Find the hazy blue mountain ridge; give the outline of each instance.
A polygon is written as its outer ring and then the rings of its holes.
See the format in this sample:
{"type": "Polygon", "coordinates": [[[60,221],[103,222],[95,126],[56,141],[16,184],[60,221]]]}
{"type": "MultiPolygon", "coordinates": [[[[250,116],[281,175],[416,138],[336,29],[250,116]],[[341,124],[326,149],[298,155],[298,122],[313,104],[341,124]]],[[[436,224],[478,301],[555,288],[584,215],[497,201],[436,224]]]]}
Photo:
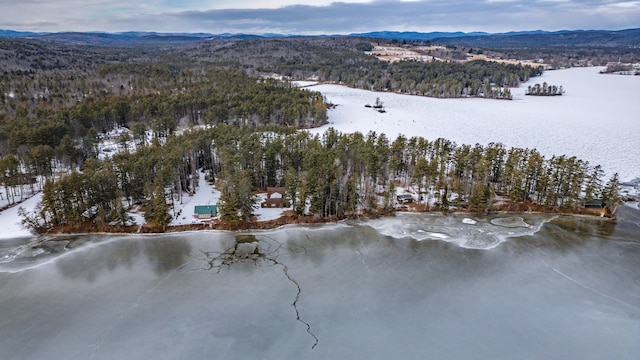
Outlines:
{"type": "MultiPolygon", "coordinates": [[[[556,47],[567,46],[621,46],[640,47],[640,28],[620,30],[565,30],[552,32],[540,30],[507,32],[503,33],[469,32],[412,32],[380,31],[342,35],[321,35],[319,36],[343,36],[377,38],[390,40],[429,41],[436,43],[458,45],[493,47],[502,48],[536,46],[556,47]]],[[[186,43],[217,39],[240,40],[258,38],[276,38],[301,36],[294,34],[241,34],[179,33],[137,32],[133,31],[112,33],[102,32],[60,32],[56,33],[36,32],[24,32],[0,29],[0,37],[35,37],[48,40],[75,44],[96,45],[119,45],[149,43],[186,43]]]]}

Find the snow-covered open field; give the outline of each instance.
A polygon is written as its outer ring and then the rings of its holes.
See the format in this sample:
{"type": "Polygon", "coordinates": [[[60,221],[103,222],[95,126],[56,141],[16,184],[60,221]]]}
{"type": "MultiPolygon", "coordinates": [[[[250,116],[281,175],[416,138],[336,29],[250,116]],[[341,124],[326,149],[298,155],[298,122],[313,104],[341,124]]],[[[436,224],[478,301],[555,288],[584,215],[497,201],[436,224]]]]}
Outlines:
{"type": "Polygon", "coordinates": [[[548,71],[517,88],[511,89],[513,101],[481,99],[440,99],[389,93],[380,93],[334,85],[323,85],[311,86],[310,90],[320,91],[331,102],[339,106],[329,111],[329,124],[310,131],[322,134],[329,126],[346,133],[358,131],[365,134],[370,131],[387,134],[391,141],[401,134],[408,136],[421,136],[432,141],[440,137],[454,141],[458,144],[485,145],[491,142],[500,142],[508,147],[535,148],[547,157],[554,155],[575,156],[594,165],[601,164],[608,176],[617,171],[624,182],[640,177],[640,76],[599,75],[600,67],[548,71]],[[542,82],[563,87],[567,91],[564,96],[546,97],[524,96],[527,86],[542,82]],[[374,104],[377,96],[383,101],[386,113],[379,113],[370,108],[365,108],[364,104],[374,104]]]}

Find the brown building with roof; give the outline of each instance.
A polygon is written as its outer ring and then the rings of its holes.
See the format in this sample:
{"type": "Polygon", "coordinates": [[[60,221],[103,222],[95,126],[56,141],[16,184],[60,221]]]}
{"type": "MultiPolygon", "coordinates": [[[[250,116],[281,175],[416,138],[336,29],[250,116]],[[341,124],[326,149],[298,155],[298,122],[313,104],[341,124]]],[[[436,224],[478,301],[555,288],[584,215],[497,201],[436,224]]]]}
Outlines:
{"type": "Polygon", "coordinates": [[[267,197],[261,205],[263,208],[270,207],[289,207],[285,197],[285,187],[267,187],[267,197]]]}

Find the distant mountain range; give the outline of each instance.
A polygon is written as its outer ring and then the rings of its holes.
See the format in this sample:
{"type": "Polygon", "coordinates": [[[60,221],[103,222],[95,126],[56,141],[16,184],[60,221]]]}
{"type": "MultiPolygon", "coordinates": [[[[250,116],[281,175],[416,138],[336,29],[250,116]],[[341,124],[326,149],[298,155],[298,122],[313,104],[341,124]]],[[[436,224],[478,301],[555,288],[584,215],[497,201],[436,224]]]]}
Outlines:
{"type": "Polygon", "coordinates": [[[595,30],[561,31],[553,32],[543,32],[494,34],[483,36],[463,36],[452,38],[440,38],[433,41],[446,45],[451,44],[464,45],[491,48],[499,48],[550,47],[630,47],[636,48],[640,47],[640,28],[615,31],[595,30]]]}
{"type": "Polygon", "coordinates": [[[566,30],[550,32],[541,30],[499,33],[473,32],[469,33],[457,32],[431,32],[427,33],[413,32],[400,32],[386,31],[354,34],[350,35],[355,36],[381,38],[391,40],[405,40],[410,41],[417,40],[445,44],[454,44],[485,47],[503,48],[514,47],[538,46],[542,45],[555,47],[564,46],[627,46],[636,47],[640,46],[640,28],[615,31],[605,30],[566,30]]]}
{"type": "Polygon", "coordinates": [[[470,36],[485,36],[491,34],[484,32],[472,32],[468,33],[462,32],[408,32],[386,31],[375,31],[377,32],[355,33],[348,35],[351,36],[366,37],[379,38],[391,40],[412,40],[427,41],[440,38],[452,38],[470,36]]]}
{"type": "MultiPolygon", "coordinates": [[[[500,48],[538,46],[560,47],[565,46],[619,46],[640,47],[640,28],[614,31],[606,30],[567,30],[550,32],[541,30],[500,33],[472,32],[468,33],[462,32],[409,32],[381,31],[350,34],[346,36],[377,38],[392,40],[425,41],[442,44],[500,48]]],[[[0,37],[33,37],[46,40],[88,45],[112,45],[170,43],[198,42],[203,40],[230,39],[273,38],[298,36],[300,35],[266,34],[259,35],[251,34],[244,34],[176,33],[140,32],[120,32],[116,33],[94,32],[64,32],[54,33],[24,32],[0,29],[0,37]]]]}
{"type": "Polygon", "coordinates": [[[218,39],[236,39],[238,40],[263,37],[258,35],[244,34],[220,34],[198,33],[169,33],[147,32],[120,32],[116,33],[96,32],[58,32],[54,33],[20,32],[0,29],[0,37],[17,38],[36,38],[41,40],[57,42],[79,45],[94,45],[99,46],[118,45],[122,46],[143,44],[154,45],[197,42],[218,39]]]}
{"type": "Polygon", "coordinates": [[[41,35],[45,34],[46,33],[26,32],[22,32],[10,30],[4,30],[0,29],[0,36],[3,37],[27,37],[41,35]]]}

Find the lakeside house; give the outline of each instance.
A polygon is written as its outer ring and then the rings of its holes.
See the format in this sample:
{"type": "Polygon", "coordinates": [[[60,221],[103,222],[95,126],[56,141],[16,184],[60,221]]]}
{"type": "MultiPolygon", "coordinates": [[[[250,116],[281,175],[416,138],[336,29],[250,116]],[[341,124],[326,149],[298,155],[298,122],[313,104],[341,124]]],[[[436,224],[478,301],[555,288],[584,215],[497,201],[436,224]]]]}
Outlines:
{"type": "Polygon", "coordinates": [[[265,200],[261,205],[263,208],[282,207],[289,207],[285,197],[285,187],[267,187],[267,196],[265,200]]]}
{"type": "Polygon", "coordinates": [[[194,215],[196,218],[204,220],[214,218],[217,214],[217,206],[215,205],[197,205],[194,209],[194,215]]]}

